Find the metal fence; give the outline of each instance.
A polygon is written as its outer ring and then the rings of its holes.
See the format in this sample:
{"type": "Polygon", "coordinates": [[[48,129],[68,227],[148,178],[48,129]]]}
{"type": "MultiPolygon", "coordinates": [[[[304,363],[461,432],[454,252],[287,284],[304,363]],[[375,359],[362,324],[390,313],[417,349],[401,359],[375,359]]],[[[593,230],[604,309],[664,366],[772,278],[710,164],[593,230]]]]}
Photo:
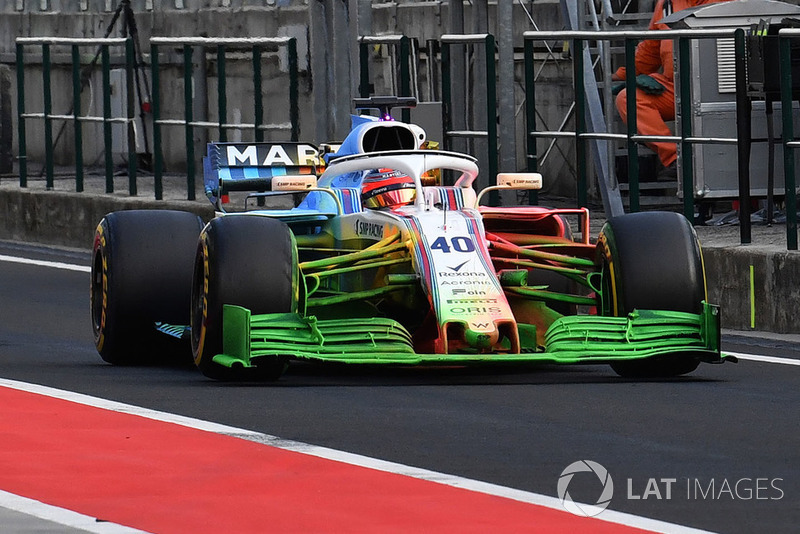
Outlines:
{"type": "Polygon", "coordinates": [[[800,29],[781,29],[779,33],[780,75],[780,90],[782,106],[782,112],[784,160],[784,171],[786,194],[786,213],[787,249],[792,250],[798,250],[797,222],[796,215],[797,205],[795,193],[796,183],[794,155],[794,149],[800,147],[800,141],[795,139],[794,132],[792,106],[794,83],[792,76],[792,61],[791,38],[800,38],[800,29]]]}
{"type": "MultiPolygon", "coordinates": [[[[132,83],[131,73],[134,63],[133,42],[131,38],[89,39],[49,38],[17,38],[16,43],[18,114],[19,160],[20,187],[27,187],[28,174],[26,144],[26,119],[40,119],[44,120],[46,188],[52,189],[54,180],[54,161],[53,122],[58,121],[73,121],[76,163],[76,192],[83,192],[84,180],[82,130],[84,122],[99,122],[103,124],[105,156],[106,192],[113,192],[112,123],[122,123],[133,129],[133,91],[128,91],[127,115],[123,117],[111,117],[110,47],[124,47],[126,76],[129,89],[132,83]],[[72,81],[72,113],[63,115],[52,114],[51,49],[52,45],[66,45],[71,47],[72,81]],[[102,64],[102,90],[103,116],[82,115],[80,96],[85,79],[81,71],[80,47],[99,47],[102,64]],[[25,113],[25,78],[24,71],[26,46],[36,46],[41,48],[42,64],[43,112],[25,113]]],[[[128,171],[134,195],[136,176],[136,148],[129,144],[128,171]]],[[[129,134],[129,140],[134,139],[132,130],[129,134]]]]}
{"type": "MultiPolygon", "coordinates": [[[[162,147],[163,128],[181,126],[185,137],[185,158],[187,169],[187,198],[194,201],[196,175],[194,139],[194,128],[213,128],[218,130],[218,138],[225,142],[229,130],[252,130],[256,141],[263,140],[265,130],[286,131],[294,142],[299,137],[298,66],[296,39],[287,37],[242,39],[220,38],[151,38],[150,69],[152,80],[152,102],[147,103],[151,108],[153,123],[153,153],[154,195],[157,200],[163,199],[164,157],[162,147]],[[253,108],[254,123],[228,122],[226,54],[231,50],[244,50],[252,59],[253,108]],[[286,107],[289,120],[279,123],[264,122],[264,105],[262,95],[262,55],[264,51],[286,50],[289,80],[286,107]],[[210,46],[216,49],[217,84],[216,122],[195,120],[193,104],[193,56],[196,48],[204,50],[210,46]],[[184,96],[183,94],[183,119],[162,118],[161,58],[164,54],[162,47],[179,48],[182,58],[184,96]]],[[[43,120],[45,160],[44,170],[47,189],[54,187],[54,148],[53,124],[57,122],[71,121],[74,129],[74,140],[76,192],[84,191],[84,168],[83,125],[88,122],[101,123],[103,130],[105,193],[114,193],[113,124],[124,124],[127,128],[127,158],[128,193],[133,196],[138,194],[137,175],[139,171],[135,125],[137,110],[134,87],[138,82],[134,75],[134,69],[140,67],[135,58],[133,41],[130,37],[105,39],[21,38],[16,39],[18,137],[20,187],[28,187],[28,159],[26,151],[26,120],[43,120]],[[53,100],[51,46],[71,46],[72,96],[71,111],[67,114],[53,114],[53,100]],[[39,47],[41,51],[43,96],[42,111],[26,112],[25,73],[26,47],[39,47]],[[111,51],[115,48],[124,48],[125,90],[124,114],[112,117],[111,51]],[[81,92],[99,56],[102,82],[102,117],[84,114],[81,105],[81,92]],[[91,62],[84,62],[80,52],[80,47],[97,47],[98,53],[91,62]]]]}
{"type": "MultiPolygon", "coordinates": [[[[563,138],[575,141],[577,170],[576,204],[585,207],[588,199],[588,165],[589,143],[599,139],[622,141],[627,148],[631,211],[639,210],[638,144],[649,140],[679,143],[681,159],[691,160],[693,146],[699,144],[728,144],[738,146],[741,243],[750,243],[750,190],[748,157],[750,100],[747,96],[744,30],[731,28],[714,30],[625,31],[537,31],[524,33],[526,111],[527,125],[525,132],[529,170],[537,170],[536,140],[542,138],[563,138]],[[534,42],[547,40],[568,41],[573,51],[581,51],[591,41],[625,41],[627,71],[633,73],[633,55],[636,43],[645,39],[676,39],[679,65],[681,120],[679,135],[655,137],[637,134],[636,126],[635,79],[629,76],[626,82],[629,121],[625,133],[592,132],[587,128],[585,102],[587,94],[583,54],[572,53],[576,111],[575,132],[538,130],[536,124],[536,80],[534,74],[534,42]],[[730,38],[735,42],[737,137],[702,137],[693,135],[689,91],[689,44],[692,40],[730,38]]],[[[225,141],[229,130],[251,130],[258,142],[267,130],[287,131],[292,140],[299,140],[297,44],[293,38],[234,39],[153,37],[150,42],[154,160],[154,192],[156,200],[163,198],[162,181],[164,161],[161,149],[164,128],[179,127],[184,132],[187,170],[187,198],[194,199],[196,164],[193,132],[197,128],[216,129],[220,140],[225,141]],[[286,50],[289,81],[287,96],[288,122],[265,124],[262,97],[262,52],[286,50]],[[226,56],[233,50],[244,51],[252,59],[253,123],[228,122],[226,56]],[[217,72],[216,121],[196,120],[192,94],[194,56],[198,49],[214,49],[217,72]],[[182,56],[184,118],[163,118],[161,90],[161,59],[165,54],[165,48],[182,56]]],[[[73,121],[76,161],[76,191],[83,191],[82,125],[87,122],[102,123],[104,133],[106,190],[113,192],[112,123],[125,124],[128,129],[128,171],[130,195],[136,195],[136,159],[134,135],[135,108],[132,70],[137,66],[131,39],[86,39],[20,38],[17,42],[17,73],[20,186],[27,186],[27,157],[25,151],[25,121],[36,119],[44,121],[45,167],[48,188],[53,186],[53,123],[60,121],[73,121]],[[73,99],[71,113],[62,115],[54,114],[52,108],[50,48],[54,45],[71,46],[73,99]],[[86,46],[99,47],[103,82],[103,116],[84,115],[81,110],[80,93],[84,78],[79,48],[86,46]],[[25,48],[42,47],[43,112],[25,112],[25,48]],[[110,48],[124,48],[127,93],[126,114],[112,118],[109,103],[110,48]]],[[[488,174],[490,182],[497,173],[497,113],[495,85],[496,46],[492,34],[474,35],[445,35],[441,37],[441,58],[444,141],[465,137],[485,139],[488,144],[488,174]],[[450,46],[463,43],[483,48],[486,64],[486,130],[454,130],[450,123],[451,97],[450,46]]],[[[794,137],[790,61],[790,40],[800,38],[800,30],[781,30],[780,35],[784,163],[788,250],[797,250],[796,191],[794,151],[800,144],[794,137]]],[[[408,39],[403,36],[361,37],[361,94],[368,94],[369,70],[363,59],[366,46],[377,43],[397,46],[399,51],[400,91],[410,93],[408,67],[411,63],[408,39]]],[[[693,220],[695,196],[692,165],[682,165],[680,177],[684,216],[693,220]]]]}
{"type": "Polygon", "coordinates": [[[299,133],[298,86],[298,66],[296,42],[295,38],[176,38],[154,37],[150,40],[151,46],[151,68],[153,84],[154,164],[155,190],[156,199],[162,199],[162,177],[164,168],[162,148],[162,128],[166,126],[181,126],[184,131],[186,151],[187,177],[187,199],[195,200],[195,181],[196,169],[193,130],[197,127],[214,128],[218,129],[219,141],[227,142],[227,130],[252,129],[257,141],[262,141],[265,130],[289,131],[291,141],[297,141],[299,133]],[[226,51],[235,48],[248,50],[252,58],[252,76],[254,95],[254,123],[228,123],[227,106],[226,51]],[[265,49],[283,48],[287,48],[289,77],[288,98],[289,121],[285,123],[265,123],[262,90],[261,56],[265,49]],[[192,90],[193,70],[193,47],[215,47],[217,67],[217,122],[197,121],[194,117],[192,90]],[[163,119],[160,102],[159,51],[161,46],[178,46],[182,48],[184,88],[184,119],[163,119]]]}
{"type": "MultiPolygon", "coordinates": [[[[579,206],[585,206],[588,198],[588,166],[589,142],[599,139],[625,141],[628,153],[628,166],[630,210],[639,211],[639,195],[638,144],[649,141],[675,142],[680,146],[679,157],[684,161],[692,161],[692,147],[697,144],[729,144],[737,146],[740,214],[740,241],[744,244],[750,243],[750,177],[749,160],[750,138],[750,100],[747,89],[745,34],[743,29],[728,28],[713,30],[607,31],[532,31],[524,33],[526,64],[526,115],[528,122],[526,131],[529,167],[535,171],[537,158],[535,139],[540,138],[572,138],[576,144],[576,167],[578,171],[576,197],[579,206]],[[583,51],[588,41],[624,41],[627,73],[635,73],[634,58],[636,42],[646,39],[672,39],[678,42],[679,71],[680,135],[666,136],[648,136],[638,134],[636,126],[636,76],[628,76],[626,82],[628,122],[626,134],[589,131],[585,119],[587,90],[584,77],[583,51]],[[690,63],[689,44],[694,39],[733,38],[735,48],[737,137],[701,137],[693,135],[690,87],[690,63]],[[533,71],[533,42],[545,40],[569,41],[573,52],[573,83],[575,98],[575,131],[550,131],[536,130],[536,83],[533,71]]],[[[787,249],[797,250],[796,193],[791,149],[784,152],[785,161],[787,234],[787,249]]],[[[680,177],[684,215],[690,220],[694,220],[694,179],[692,165],[682,164],[680,177]]],[[[784,147],[795,148],[800,145],[786,139],[792,132],[791,72],[784,67],[781,80],[789,84],[788,95],[783,95],[784,147]]],[[[800,35],[798,31],[781,30],[781,35],[785,35],[781,50],[789,47],[788,36],[800,35]]]]}

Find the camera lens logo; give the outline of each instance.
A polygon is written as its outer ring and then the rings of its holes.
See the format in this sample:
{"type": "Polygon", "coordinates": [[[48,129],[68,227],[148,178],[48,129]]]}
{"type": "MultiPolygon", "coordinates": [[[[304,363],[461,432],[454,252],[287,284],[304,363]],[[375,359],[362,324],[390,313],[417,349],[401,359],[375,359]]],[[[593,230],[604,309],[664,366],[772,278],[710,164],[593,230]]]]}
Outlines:
{"type": "Polygon", "coordinates": [[[566,467],[559,477],[557,488],[557,493],[563,507],[572,514],[585,517],[592,517],[598,515],[608,507],[613,495],[613,482],[605,467],[598,463],[590,460],[579,460],[566,467]],[[568,488],[576,473],[594,473],[602,485],[602,491],[595,504],[580,504],[575,502],[570,495],[568,488]]]}

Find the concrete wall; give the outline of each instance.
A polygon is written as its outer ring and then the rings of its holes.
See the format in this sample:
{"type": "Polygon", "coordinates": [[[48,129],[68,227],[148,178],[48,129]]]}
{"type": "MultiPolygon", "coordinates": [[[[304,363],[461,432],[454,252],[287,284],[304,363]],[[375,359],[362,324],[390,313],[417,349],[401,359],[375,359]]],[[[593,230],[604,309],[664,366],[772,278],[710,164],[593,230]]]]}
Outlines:
{"type": "Polygon", "coordinates": [[[756,329],[782,333],[798,333],[798,307],[800,300],[800,253],[793,251],[781,251],[771,248],[752,246],[704,248],[704,258],[709,285],[709,300],[720,305],[722,312],[722,323],[724,327],[742,330],[756,329]],[[751,265],[753,289],[751,293],[751,265]],[[755,310],[750,310],[752,302],[755,310]]]}
{"type": "MultiPolygon", "coordinates": [[[[301,138],[317,143],[335,140],[346,130],[349,96],[355,96],[358,67],[354,37],[360,34],[403,34],[418,39],[421,44],[450,32],[449,2],[402,1],[365,3],[354,0],[183,0],[131,1],[145,60],[149,65],[148,40],[151,36],[175,37],[190,36],[236,37],[247,36],[292,36],[297,38],[301,72],[300,91],[300,116],[301,138]],[[331,54],[332,36],[314,32],[315,26],[327,31],[349,32],[351,56],[346,62],[331,54]],[[331,16],[337,10],[317,8],[326,5],[349,5],[349,14],[336,21],[312,21],[312,16],[331,16]],[[337,72],[330,76],[322,70],[313,73],[316,57],[323,65],[334,59],[337,72]],[[355,6],[369,4],[369,17],[358,19],[355,6]],[[330,98],[326,95],[332,85],[338,86],[330,98]]],[[[67,37],[104,37],[119,2],[106,0],[9,0],[0,3],[0,64],[14,65],[16,37],[40,36],[67,37]]],[[[253,96],[249,59],[228,54],[228,122],[253,122],[253,96]]],[[[551,62],[545,77],[560,81],[539,88],[541,126],[557,127],[571,103],[567,62],[551,62]]],[[[287,122],[287,77],[281,56],[267,56],[264,62],[264,100],[268,122],[287,122]]],[[[183,86],[181,57],[175,50],[162,50],[161,94],[164,119],[183,119],[183,86]]],[[[195,119],[216,121],[216,67],[212,49],[202,60],[196,51],[195,119]]],[[[71,78],[68,47],[53,47],[54,77],[53,113],[66,114],[71,108],[71,78]]],[[[42,90],[40,52],[31,46],[26,55],[26,112],[42,111],[42,90]]],[[[183,171],[185,161],[182,127],[166,127],[163,148],[169,171],[183,171]]],[[[524,3],[540,29],[561,29],[557,0],[542,0],[524,3]]],[[[544,168],[547,186],[565,194],[572,193],[573,173],[560,155],[551,159],[552,167],[544,168]]],[[[84,135],[84,164],[102,164],[102,127],[86,123],[84,135]]],[[[376,93],[391,93],[391,60],[383,50],[374,55],[372,68],[376,93]]],[[[27,120],[28,153],[32,163],[41,162],[44,156],[42,120],[27,120]]],[[[84,113],[101,116],[101,81],[98,67],[83,98],[84,113]]],[[[74,165],[74,144],[71,125],[66,123],[55,151],[57,165],[74,165]]],[[[519,52],[523,44],[522,33],[533,28],[527,12],[515,1],[513,43],[519,52]]],[[[517,133],[517,168],[525,168],[524,113],[518,112],[512,119],[517,133]]],[[[420,101],[430,101],[434,98],[428,78],[426,58],[422,58],[417,69],[420,101]]],[[[516,53],[516,84],[513,97],[515,109],[522,110],[522,56],[516,53]]],[[[219,136],[215,129],[196,129],[196,153],[202,153],[205,141],[219,136]]],[[[472,3],[464,3],[464,29],[469,33],[474,26],[472,3]]],[[[488,2],[488,31],[497,33],[495,20],[496,2],[488,2]]],[[[11,84],[9,96],[16,124],[16,84],[11,84]]],[[[121,65],[120,50],[112,51],[112,64],[121,65]]],[[[569,158],[572,153],[569,141],[559,141],[569,158]]],[[[138,127],[151,135],[152,127],[146,120],[138,127]]],[[[117,22],[110,36],[120,36],[121,22],[117,22]]],[[[276,132],[269,139],[287,138],[286,132],[276,132]]],[[[85,62],[96,52],[87,46],[85,62]]],[[[242,139],[253,138],[250,131],[241,132],[242,139]]],[[[124,150],[116,157],[117,163],[123,163],[124,150]]],[[[482,110],[472,110],[467,113],[480,114],[482,110]]]]}

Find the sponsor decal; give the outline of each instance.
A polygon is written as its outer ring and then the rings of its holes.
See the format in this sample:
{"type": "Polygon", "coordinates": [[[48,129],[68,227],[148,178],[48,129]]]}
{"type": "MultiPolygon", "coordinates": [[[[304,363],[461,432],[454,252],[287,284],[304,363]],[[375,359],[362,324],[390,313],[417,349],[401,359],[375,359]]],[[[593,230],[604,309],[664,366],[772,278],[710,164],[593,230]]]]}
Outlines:
{"type": "Polygon", "coordinates": [[[370,237],[379,239],[383,237],[384,233],[384,224],[367,222],[362,220],[356,220],[355,225],[355,232],[357,236],[370,237]]]}
{"type": "Polygon", "coordinates": [[[467,271],[463,272],[457,271],[452,272],[439,272],[437,276],[444,277],[485,277],[487,276],[485,272],[473,271],[467,271]]]}
{"type": "Polygon", "coordinates": [[[232,167],[244,166],[248,167],[261,166],[314,166],[320,164],[319,153],[316,147],[310,144],[296,143],[282,143],[278,144],[261,143],[257,144],[234,144],[224,145],[226,150],[225,154],[227,166],[232,167]]]}
{"type": "Polygon", "coordinates": [[[476,304],[474,303],[483,304],[497,304],[497,299],[489,298],[458,298],[454,299],[448,299],[447,302],[449,304],[476,304]]]}
{"type": "Polygon", "coordinates": [[[448,266],[448,268],[455,272],[458,272],[463,266],[467,264],[470,260],[467,260],[456,266],[448,266]]]}
{"type": "Polygon", "coordinates": [[[455,288],[451,291],[453,295],[461,294],[472,295],[487,295],[486,291],[480,290],[469,290],[461,288],[455,288]]]}
{"type": "Polygon", "coordinates": [[[480,314],[501,315],[503,312],[501,308],[497,306],[454,306],[449,309],[449,312],[455,314],[480,314]]]}
{"type": "Polygon", "coordinates": [[[317,183],[316,176],[312,175],[300,175],[296,176],[287,176],[273,177],[271,187],[273,191],[300,191],[316,187],[317,183]]]}
{"type": "Polygon", "coordinates": [[[483,280],[443,280],[438,282],[439,286],[452,285],[462,286],[473,285],[491,285],[491,282],[487,279],[483,280]]]}

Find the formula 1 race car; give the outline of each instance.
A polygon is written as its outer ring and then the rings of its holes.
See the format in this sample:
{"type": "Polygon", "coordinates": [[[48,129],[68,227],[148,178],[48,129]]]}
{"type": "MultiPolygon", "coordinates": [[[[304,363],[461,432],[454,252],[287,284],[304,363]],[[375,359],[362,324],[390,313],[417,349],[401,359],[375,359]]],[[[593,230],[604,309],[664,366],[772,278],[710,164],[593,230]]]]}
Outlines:
{"type": "Polygon", "coordinates": [[[419,127],[390,119],[391,107],[414,104],[407,99],[376,97],[358,100],[357,107],[380,109],[380,117],[354,116],[352,132],[333,153],[305,143],[211,143],[204,164],[206,192],[219,214],[205,226],[193,213],[155,210],[113,212],[100,221],[94,241],[91,292],[92,318],[97,349],[104,360],[116,364],[136,364],[190,342],[195,363],[207,377],[278,379],[292,360],[375,364],[456,366],[491,363],[608,363],[621,376],[674,376],[692,372],[700,362],[721,363],[719,309],[707,301],[701,250],[692,226],[682,215],[665,212],[636,213],[608,219],[595,242],[590,239],[588,209],[553,209],[531,205],[503,207],[481,205],[487,195],[540,189],[542,176],[534,173],[500,173],[495,184],[478,193],[471,187],[479,172],[475,159],[465,154],[427,149],[425,132],[419,127]],[[229,209],[234,195],[244,196],[244,210],[229,209]]]}

